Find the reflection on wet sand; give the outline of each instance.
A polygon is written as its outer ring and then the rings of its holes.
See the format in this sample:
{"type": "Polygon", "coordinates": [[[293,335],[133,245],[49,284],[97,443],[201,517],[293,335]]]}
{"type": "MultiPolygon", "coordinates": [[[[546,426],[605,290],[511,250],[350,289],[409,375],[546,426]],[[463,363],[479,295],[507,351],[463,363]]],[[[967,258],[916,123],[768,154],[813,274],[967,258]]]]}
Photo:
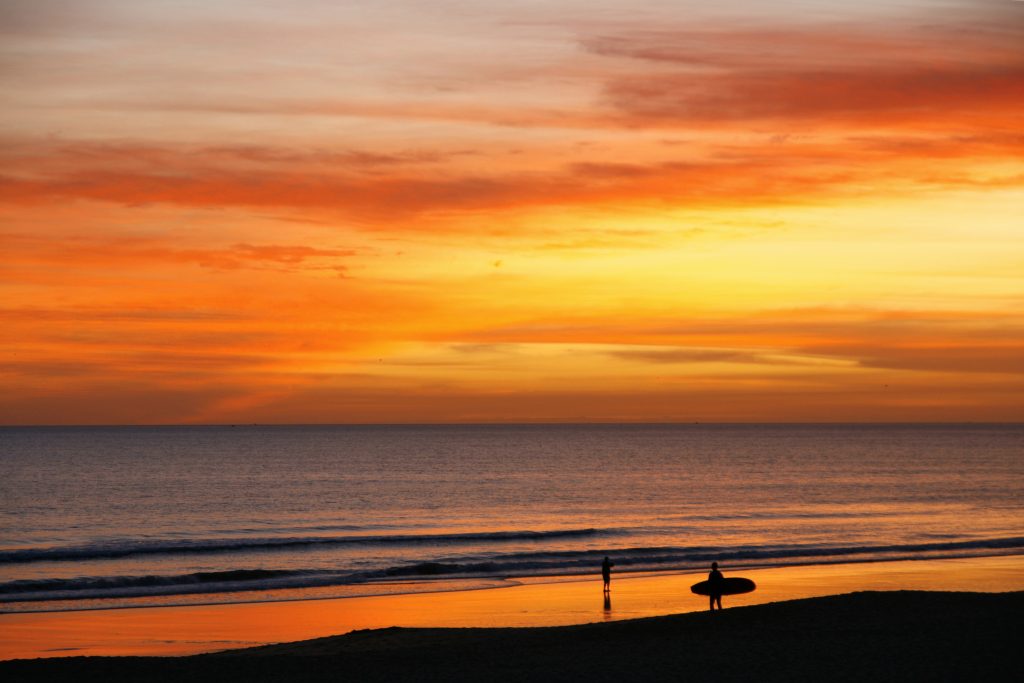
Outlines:
{"type": "MultiPolygon", "coordinates": [[[[593,602],[597,584],[593,577],[549,582],[539,579],[508,588],[442,593],[285,602],[0,615],[0,659],[78,655],[183,654],[314,638],[361,629],[397,626],[539,626],[583,623],[597,620],[593,602]]],[[[756,592],[733,597],[735,606],[866,590],[902,590],[997,591],[1024,590],[1024,556],[834,565],[744,570],[759,585],[756,592]]],[[[706,599],[690,593],[689,587],[700,574],[640,575],[618,574],[616,581],[615,611],[610,610],[610,593],[603,604],[603,620],[616,620],[706,610],[706,599]]]]}

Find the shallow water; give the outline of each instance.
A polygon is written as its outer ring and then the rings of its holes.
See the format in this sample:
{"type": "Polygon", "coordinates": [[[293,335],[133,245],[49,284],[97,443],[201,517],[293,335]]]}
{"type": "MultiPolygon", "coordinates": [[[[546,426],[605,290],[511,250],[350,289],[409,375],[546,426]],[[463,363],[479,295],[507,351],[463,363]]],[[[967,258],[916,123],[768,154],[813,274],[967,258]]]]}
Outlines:
{"type": "Polygon", "coordinates": [[[427,589],[493,579],[596,571],[604,554],[611,555],[618,571],[702,568],[715,558],[735,567],[873,560],[1024,554],[1024,427],[1017,425],[556,425],[548,426],[407,426],[16,428],[0,429],[0,610],[9,611],[347,595],[427,589]]]}

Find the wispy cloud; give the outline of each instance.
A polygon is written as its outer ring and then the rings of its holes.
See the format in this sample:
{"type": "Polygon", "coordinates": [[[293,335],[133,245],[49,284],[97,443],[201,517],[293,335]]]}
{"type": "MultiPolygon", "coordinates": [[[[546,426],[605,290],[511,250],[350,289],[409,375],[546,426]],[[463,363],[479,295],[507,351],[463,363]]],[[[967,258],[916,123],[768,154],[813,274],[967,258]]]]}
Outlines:
{"type": "Polygon", "coordinates": [[[976,0],[849,3],[797,0],[786,7],[751,1],[468,3],[458,13],[416,2],[271,4],[13,0],[0,7],[8,130],[0,140],[1,372],[0,421],[20,422],[568,420],[575,419],[1007,419],[1020,413],[1024,368],[1019,191],[1024,185],[1024,3],[976,0]]]}
{"type": "Polygon", "coordinates": [[[606,352],[612,357],[624,360],[658,364],[738,363],[764,365],[796,365],[802,363],[793,357],[783,357],[766,352],[754,352],[743,350],[684,348],[643,348],[639,349],[623,349],[606,352]]]}
{"type": "MultiPolygon", "coordinates": [[[[218,167],[203,158],[168,154],[163,162],[142,164],[134,156],[135,170],[119,170],[120,151],[113,162],[93,157],[61,172],[46,171],[47,166],[66,166],[68,161],[41,163],[38,170],[23,166],[20,176],[0,176],[0,202],[15,205],[34,205],[53,200],[79,199],[127,205],[160,204],[194,207],[248,207],[327,211],[374,221],[376,229],[402,230],[404,226],[389,219],[433,213],[519,210],[550,206],[595,206],[651,203],[683,207],[766,204],[840,196],[859,191],[865,182],[896,178],[921,185],[970,186],[993,179],[978,178],[965,171],[943,171],[917,163],[941,158],[1012,159],[1022,150],[1022,138],[1013,134],[977,138],[977,145],[966,144],[955,136],[922,139],[854,136],[838,142],[779,143],[766,137],[758,144],[714,146],[707,156],[686,160],[628,163],[584,161],[553,169],[466,175],[457,170],[367,174],[338,168],[320,169],[288,165],[283,156],[247,169],[218,167]],[[875,166],[884,159],[890,163],[886,169],[875,166]]],[[[1015,182],[1013,173],[1004,180],[1008,186],[1015,182]]],[[[889,192],[907,192],[905,185],[889,192]]]]}
{"type": "Polygon", "coordinates": [[[881,27],[876,24],[805,25],[800,27],[757,27],[660,30],[594,37],[584,42],[586,48],[601,56],[636,61],[641,68],[609,80],[605,92],[608,103],[634,125],[719,126],[745,121],[801,126],[809,124],[862,126],[921,125],[943,129],[984,125],[1006,128],[1024,102],[1024,62],[1018,46],[1024,39],[1024,13],[964,22],[946,18],[881,27]]]}
{"type": "Polygon", "coordinates": [[[0,236],[7,248],[9,256],[19,264],[32,263],[73,264],[80,267],[90,264],[99,265],[109,268],[121,265],[140,267],[145,265],[183,263],[218,270],[253,269],[293,270],[304,267],[327,268],[343,274],[344,266],[340,260],[356,255],[357,251],[350,249],[326,249],[302,245],[258,245],[241,243],[218,248],[192,248],[171,246],[169,240],[157,238],[119,237],[66,237],[57,242],[39,235],[8,234],[0,236]]]}

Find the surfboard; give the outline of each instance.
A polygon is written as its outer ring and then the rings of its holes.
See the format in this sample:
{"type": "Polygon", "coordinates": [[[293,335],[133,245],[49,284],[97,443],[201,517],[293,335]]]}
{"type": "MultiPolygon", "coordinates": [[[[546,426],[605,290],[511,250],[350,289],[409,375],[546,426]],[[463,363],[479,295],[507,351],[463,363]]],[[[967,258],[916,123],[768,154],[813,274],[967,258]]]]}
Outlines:
{"type": "MultiPolygon", "coordinates": [[[[732,595],[753,592],[756,588],[755,582],[749,579],[740,577],[728,577],[722,579],[719,583],[720,595],[732,595]]],[[[710,582],[705,580],[691,586],[691,591],[696,594],[706,596],[710,596],[710,582]]]]}

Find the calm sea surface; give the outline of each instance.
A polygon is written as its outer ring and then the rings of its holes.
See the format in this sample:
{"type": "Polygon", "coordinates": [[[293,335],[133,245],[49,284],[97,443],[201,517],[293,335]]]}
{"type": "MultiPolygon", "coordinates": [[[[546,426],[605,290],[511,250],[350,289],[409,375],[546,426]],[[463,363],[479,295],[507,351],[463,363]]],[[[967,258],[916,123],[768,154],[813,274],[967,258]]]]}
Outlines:
{"type": "Polygon", "coordinates": [[[0,428],[0,611],[287,599],[488,586],[525,576],[595,573],[604,554],[611,555],[618,571],[696,569],[716,559],[728,567],[990,555],[1024,554],[1024,426],[561,425],[557,426],[394,426],[31,428],[0,428]]]}

